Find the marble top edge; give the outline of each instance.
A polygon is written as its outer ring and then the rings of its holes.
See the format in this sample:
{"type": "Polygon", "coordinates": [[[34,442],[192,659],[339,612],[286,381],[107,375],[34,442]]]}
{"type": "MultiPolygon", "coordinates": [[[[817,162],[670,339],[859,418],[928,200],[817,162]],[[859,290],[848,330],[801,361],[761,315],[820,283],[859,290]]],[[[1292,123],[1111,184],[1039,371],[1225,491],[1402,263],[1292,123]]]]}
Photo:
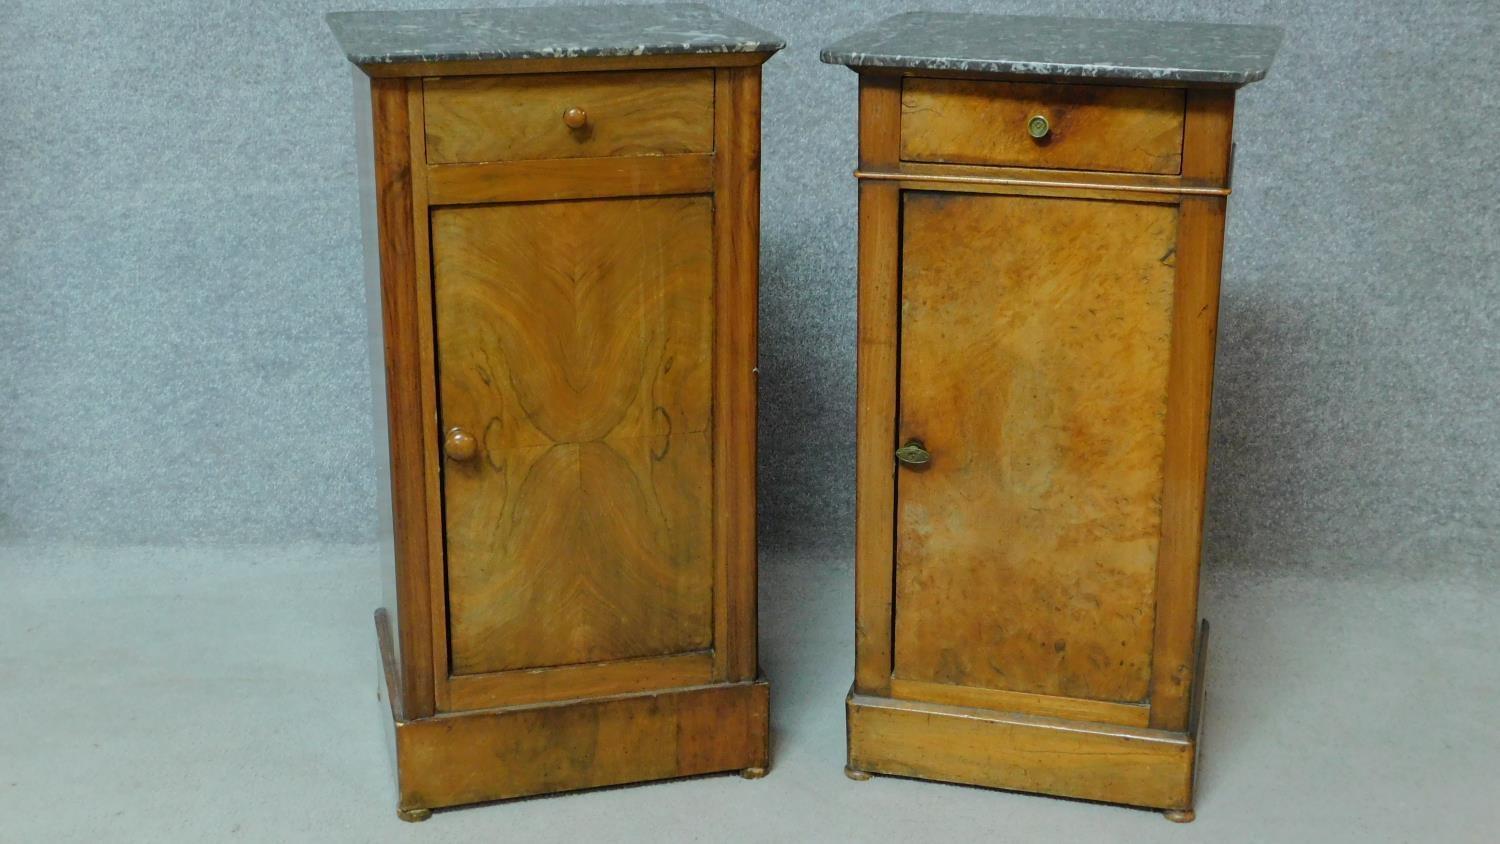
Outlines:
{"type": "Polygon", "coordinates": [[[785,41],[770,32],[697,3],[593,6],[542,6],[481,9],[447,9],[396,11],[344,11],[327,13],[325,20],[348,60],[358,65],[457,61],[775,52],[785,47],[785,41]]]}
{"type": "Polygon", "coordinates": [[[1032,77],[1050,77],[1092,79],[1146,80],[1243,85],[1264,79],[1269,69],[1232,73],[1206,68],[1180,68],[1164,69],[1154,66],[1135,67],[1110,63],[1077,64],[1052,62],[1001,60],[963,60],[939,57],[891,57],[823,51],[820,55],[822,63],[843,65],[853,68],[878,68],[949,71],[957,73],[985,73],[1032,77]]]}
{"type": "Polygon", "coordinates": [[[1283,35],[1279,28],[1258,25],[999,15],[977,13],[910,12],[886,19],[823,48],[819,56],[825,63],[864,67],[1148,81],[1239,86],[1265,78],[1283,35]]]}

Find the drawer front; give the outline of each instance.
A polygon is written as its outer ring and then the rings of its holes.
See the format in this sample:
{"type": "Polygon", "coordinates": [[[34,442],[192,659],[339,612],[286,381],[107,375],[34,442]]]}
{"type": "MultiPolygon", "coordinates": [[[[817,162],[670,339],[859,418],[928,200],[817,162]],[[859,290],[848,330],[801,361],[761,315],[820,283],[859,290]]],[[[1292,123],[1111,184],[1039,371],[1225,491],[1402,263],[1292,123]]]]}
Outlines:
{"type": "Polygon", "coordinates": [[[901,156],[906,161],[1128,172],[1151,174],[1176,174],[1181,172],[1185,94],[1181,89],[1068,85],[915,78],[904,82],[902,101],[901,156]]]}
{"type": "Polygon", "coordinates": [[[698,153],[712,151],[714,91],[713,70],[512,75],[429,79],[423,84],[427,161],[431,164],[490,162],[494,161],[698,153]]]}

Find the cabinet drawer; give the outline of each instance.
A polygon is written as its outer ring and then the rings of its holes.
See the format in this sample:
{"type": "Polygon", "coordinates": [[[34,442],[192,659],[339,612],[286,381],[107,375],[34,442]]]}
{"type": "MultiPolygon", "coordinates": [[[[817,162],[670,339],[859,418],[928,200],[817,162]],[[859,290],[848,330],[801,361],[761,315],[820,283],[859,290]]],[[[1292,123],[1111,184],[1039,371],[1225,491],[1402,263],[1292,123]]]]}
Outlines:
{"type": "Polygon", "coordinates": [[[427,79],[423,85],[427,160],[431,164],[709,152],[712,148],[714,91],[713,70],[510,75],[427,79]]]}
{"type": "Polygon", "coordinates": [[[1181,89],[911,78],[905,81],[902,96],[901,157],[909,161],[1129,172],[1152,174],[1178,174],[1181,170],[1185,98],[1181,89]]]}

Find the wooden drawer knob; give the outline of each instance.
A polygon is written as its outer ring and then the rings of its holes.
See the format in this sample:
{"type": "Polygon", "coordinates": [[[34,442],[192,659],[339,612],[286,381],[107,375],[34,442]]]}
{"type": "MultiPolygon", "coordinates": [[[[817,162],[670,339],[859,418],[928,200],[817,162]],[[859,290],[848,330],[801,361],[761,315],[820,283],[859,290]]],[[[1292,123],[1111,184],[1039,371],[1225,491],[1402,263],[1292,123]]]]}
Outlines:
{"type": "Polygon", "coordinates": [[[465,462],[475,457],[478,451],[478,443],[474,436],[457,426],[448,429],[443,444],[444,454],[450,459],[457,462],[465,462]]]}
{"type": "Polygon", "coordinates": [[[587,113],[584,109],[577,107],[570,107],[563,113],[563,122],[571,129],[577,130],[583,128],[588,122],[588,117],[587,113]]]}
{"type": "Polygon", "coordinates": [[[1051,131],[1050,122],[1046,116],[1038,114],[1031,116],[1027,122],[1027,132],[1033,138],[1039,140],[1045,138],[1051,131]]]}

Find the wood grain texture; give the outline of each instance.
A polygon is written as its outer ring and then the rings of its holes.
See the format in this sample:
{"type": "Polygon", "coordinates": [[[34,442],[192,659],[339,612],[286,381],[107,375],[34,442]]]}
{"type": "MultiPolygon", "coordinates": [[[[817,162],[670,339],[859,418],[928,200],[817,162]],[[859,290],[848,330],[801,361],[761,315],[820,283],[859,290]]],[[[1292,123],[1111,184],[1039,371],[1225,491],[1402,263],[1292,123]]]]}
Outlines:
{"type": "MultiPolygon", "coordinates": [[[[429,182],[422,141],[425,121],[424,100],[421,83],[409,80],[406,87],[407,111],[407,131],[412,157],[410,180],[411,192],[411,217],[414,223],[412,245],[415,269],[415,309],[413,314],[419,363],[422,453],[427,532],[427,566],[429,623],[433,631],[444,631],[447,626],[447,592],[445,576],[443,533],[430,527],[444,524],[440,471],[433,324],[433,293],[429,226],[424,224],[429,215],[429,182]]],[[[434,632],[431,637],[434,707],[437,712],[447,708],[446,685],[442,680],[449,672],[447,637],[434,632]]]]}
{"type": "Polygon", "coordinates": [[[533,795],[768,766],[768,688],[763,681],[668,690],[654,693],[447,715],[396,725],[401,807],[434,808],[533,795]]]}
{"type": "Polygon", "coordinates": [[[714,681],[714,655],[711,650],[663,656],[482,674],[451,676],[446,683],[448,711],[474,710],[648,691],[676,687],[705,685],[714,681]]]}
{"type": "Polygon", "coordinates": [[[383,420],[387,431],[396,601],[393,611],[401,659],[400,683],[408,711],[418,718],[435,710],[432,605],[430,567],[442,568],[430,555],[430,536],[439,527],[432,522],[428,483],[429,449],[424,422],[424,347],[420,328],[419,265],[413,216],[413,164],[409,142],[408,83],[404,80],[374,79],[369,82],[369,192],[373,206],[374,232],[365,232],[378,253],[367,265],[377,274],[369,279],[372,316],[379,316],[385,393],[378,397],[377,425],[383,420]]]}
{"type": "MultiPolygon", "coordinates": [[[[1162,535],[1157,568],[1158,609],[1155,635],[1152,686],[1152,727],[1181,730],[1187,726],[1194,685],[1193,659],[1198,620],[1198,599],[1218,311],[1226,205],[1224,198],[1192,197],[1182,202],[1177,251],[1173,336],[1166,429],[1169,447],[1164,457],[1162,501],[1162,535]]],[[[1197,179],[1228,184],[1234,97],[1233,91],[1193,91],[1189,93],[1184,174],[1197,179]]]]}
{"type": "MultiPolygon", "coordinates": [[[[371,439],[376,468],[377,556],[381,577],[381,611],[390,614],[392,627],[399,608],[389,450],[391,443],[387,410],[387,396],[377,191],[375,177],[371,80],[356,68],[352,68],[356,138],[355,152],[359,189],[365,298],[368,333],[366,338],[371,381],[371,439]]],[[[400,661],[400,640],[391,633],[398,676],[400,661]]]]}
{"type": "Polygon", "coordinates": [[[956,685],[946,683],[911,680],[895,677],[891,681],[891,697],[901,700],[938,703],[1003,712],[1010,712],[1129,726],[1149,726],[1150,706],[1143,703],[1125,703],[956,685]]]}
{"type": "MultiPolygon", "coordinates": [[[[373,324],[385,349],[376,430],[389,421],[392,586],[377,617],[405,819],[420,819],[436,806],[725,770],[764,775],[769,747],[767,684],[757,677],[754,518],[756,311],[759,209],[759,65],[769,54],[454,63],[375,69],[400,75],[553,75],[527,90],[608,91],[619,77],[581,76],[567,71],[683,68],[707,97],[686,131],[698,151],[452,163],[429,161],[426,83],[420,78],[360,78],[362,174],[373,324]],[[475,438],[457,437],[445,462],[444,435],[455,423],[475,438]]],[[[578,144],[611,139],[599,121],[613,112],[586,105],[578,144]]],[[[605,102],[661,103],[639,89],[605,102]]],[[[477,89],[506,87],[504,79],[473,80],[477,89]]]]}
{"type": "Polygon", "coordinates": [[[710,152],[713,148],[714,70],[694,70],[440,78],[426,80],[427,159],[432,164],[512,160],[673,154],[710,152]],[[573,108],[582,109],[588,120],[580,130],[564,123],[564,113],[573,108]]]}
{"type": "Polygon", "coordinates": [[[1229,186],[1233,147],[1233,129],[1235,94],[1233,90],[1194,89],[1186,92],[1186,109],[1184,133],[1184,156],[1183,177],[1207,184],[1229,186]]]}
{"type": "Polygon", "coordinates": [[[1180,89],[921,78],[905,79],[902,101],[901,158],[912,161],[1025,166],[1066,169],[1171,174],[1180,172],[1183,146],[1184,92],[1180,89]],[[1034,115],[1046,117],[1052,132],[1040,140],[1027,133],[1027,121],[1034,115]]]}
{"type": "Polygon", "coordinates": [[[916,703],[852,694],[847,703],[849,730],[849,766],[853,770],[962,783],[1155,808],[1192,808],[1196,745],[1190,736],[1161,730],[1096,725],[1053,718],[997,713],[933,703],[916,703]]]}
{"type": "Polygon", "coordinates": [[[884,120],[861,120],[860,330],[856,676],[849,707],[849,771],[895,774],[1155,807],[1189,819],[1203,706],[1206,633],[1197,630],[1197,599],[1218,289],[1229,178],[1234,93],[1228,90],[1143,88],[1011,78],[934,80],[874,69],[860,74],[862,113],[878,114],[885,92],[906,85],[899,135],[884,120]],[[922,439],[932,458],[925,468],[898,470],[890,496],[893,448],[909,438],[922,439]],[[1047,115],[1054,133],[1038,144],[1024,131],[1027,116],[1047,115]]]}
{"type": "MultiPolygon", "coordinates": [[[[900,191],[896,183],[859,183],[858,303],[857,334],[856,565],[855,579],[856,651],[855,689],[865,693],[884,694],[889,691],[892,669],[894,463],[898,324],[897,315],[900,267],[900,191]]],[[[900,80],[893,77],[861,77],[859,90],[860,162],[862,167],[894,166],[899,158],[900,80]]]]}
{"type": "Polygon", "coordinates": [[[769,688],[764,678],[736,683],[692,686],[633,694],[412,718],[407,714],[396,678],[396,661],[386,612],[377,609],[375,619],[390,718],[387,736],[391,739],[396,760],[400,811],[407,812],[545,793],[733,770],[766,770],[770,761],[769,688]]]}
{"type": "Polygon", "coordinates": [[[716,681],[750,680],[758,674],[756,502],[756,422],[758,363],[758,293],[760,198],[760,67],[721,69],[715,73],[714,265],[715,269],[713,371],[713,557],[716,565],[714,598],[716,681]]]}
{"type": "Polygon", "coordinates": [[[428,171],[430,201],[435,205],[477,204],[505,202],[706,193],[713,189],[717,156],[710,154],[685,154],[681,155],[583,159],[561,159],[436,166],[428,171]]]}
{"type": "Polygon", "coordinates": [[[1150,675],[1177,220],[1175,207],[1148,204],[913,192],[905,195],[904,216],[899,440],[921,439],[934,456],[931,465],[897,474],[895,670],[899,677],[964,686],[1131,703],[1148,697],[1150,675]]]}
{"type": "Polygon", "coordinates": [[[442,208],[432,213],[441,422],[479,432],[483,459],[447,465],[444,473],[452,672],[462,674],[605,661],[707,649],[712,643],[711,371],[714,280],[711,201],[705,196],[442,208]]]}

